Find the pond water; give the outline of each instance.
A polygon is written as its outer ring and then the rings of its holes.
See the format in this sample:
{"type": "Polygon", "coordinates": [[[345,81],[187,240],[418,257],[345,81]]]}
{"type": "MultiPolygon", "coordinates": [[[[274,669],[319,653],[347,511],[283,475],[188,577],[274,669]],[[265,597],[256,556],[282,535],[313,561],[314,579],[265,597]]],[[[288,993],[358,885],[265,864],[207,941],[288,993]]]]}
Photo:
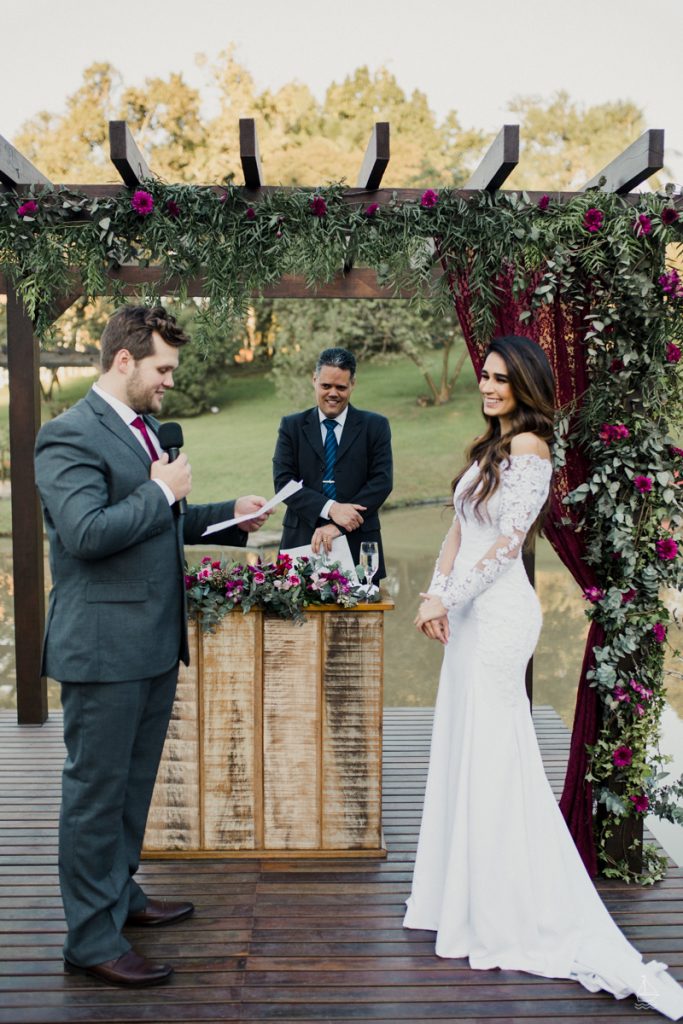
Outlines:
{"type": "MultiPolygon", "coordinates": [[[[390,706],[432,706],[435,700],[442,655],[442,646],[421,636],[412,625],[419,592],[427,586],[441,541],[450,523],[449,511],[437,505],[386,512],[382,518],[389,576],[384,585],[396,608],[385,616],[385,705],[390,706]]],[[[536,558],[536,586],[543,609],[544,623],[534,662],[534,704],[552,706],[571,730],[577,686],[586,635],[585,603],[578,587],[546,541],[539,542],[536,558]]],[[[12,603],[13,587],[11,541],[0,538],[0,708],[15,707],[14,633],[12,603]]],[[[674,758],[670,767],[672,778],[683,774],[683,661],[670,655],[667,664],[667,707],[663,717],[661,749],[674,758]]],[[[647,824],[677,863],[683,864],[683,827],[649,818],[647,824]]],[[[673,627],[669,634],[673,646],[683,650],[683,630],[673,627]]],[[[59,707],[59,685],[49,683],[49,707],[59,707]]],[[[672,595],[672,600],[681,603],[681,596],[672,595]]],[[[203,550],[193,549],[200,558],[203,550]]],[[[273,551],[265,549],[269,558],[273,551]]]]}

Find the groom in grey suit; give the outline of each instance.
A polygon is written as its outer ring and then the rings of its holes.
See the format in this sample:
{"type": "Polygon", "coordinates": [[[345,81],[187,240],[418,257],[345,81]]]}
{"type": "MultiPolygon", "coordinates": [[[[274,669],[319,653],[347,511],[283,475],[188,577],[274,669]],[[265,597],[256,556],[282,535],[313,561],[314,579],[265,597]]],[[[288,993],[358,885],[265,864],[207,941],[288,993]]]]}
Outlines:
{"type": "Polygon", "coordinates": [[[198,543],[207,525],[250,512],[255,518],[214,535],[219,544],[245,545],[248,531],[258,529],[266,517],[257,514],[266,499],[255,496],[183,509],[191,487],[191,468],[184,453],[172,462],[159,446],[153,414],[159,411],[187,338],[164,308],[124,306],[109,320],[101,339],[102,376],[85,398],[40,429],[36,447],[36,475],[49,539],[52,580],[44,648],[44,673],[61,681],[67,754],[63,775],[59,857],[60,883],[68,931],[64,952],[66,970],[90,974],[105,983],[137,986],[165,982],[173,971],[168,965],[151,963],[136,952],[121,931],[127,926],[157,926],[180,920],[193,913],[192,903],[149,899],[135,880],[149,806],[175,694],[179,661],[188,662],[183,543],[198,543]]]}

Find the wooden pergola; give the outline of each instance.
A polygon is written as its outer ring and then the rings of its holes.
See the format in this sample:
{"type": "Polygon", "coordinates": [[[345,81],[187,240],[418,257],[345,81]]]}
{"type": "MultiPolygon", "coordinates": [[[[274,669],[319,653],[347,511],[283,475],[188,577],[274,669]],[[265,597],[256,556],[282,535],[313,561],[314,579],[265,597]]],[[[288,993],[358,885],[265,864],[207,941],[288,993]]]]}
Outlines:
{"type": "MultiPolygon", "coordinates": [[[[10,394],[10,435],[17,701],[17,712],[19,724],[42,724],[48,717],[47,680],[40,675],[44,621],[43,523],[34,477],[33,450],[41,419],[39,376],[41,355],[33,324],[12,285],[0,273],[0,294],[7,295],[7,360],[10,394]]],[[[664,166],[664,130],[650,129],[580,189],[598,188],[624,196],[664,166]]],[[[341,270],[332,281],[309,290],[303,277],[287,276],[259,293],[266,298],[295,298],[391,299],[407,297],[379,284],[375,272],[366,267],[341,270]]],[[[423,189],[383,189],[380,185],[390,157],[390,125],[380,121],[373,129],[355,188],[345,189],[343,201],[353,206],[370,201],[388,205],[395,197],[402,201],[418,201],[423,189]]],[[[119,185],[66,185],[89,197],[116,196],[124,188],[136,188],[153,175],[124,121],[112,121],[109,125],[110,157],[122,180],[119,185]]],[[[457,194],[466,200],[482,190],[498,191],[519,162],[519,125],[504,125],[466,184],[457,194]]],[[[53,186],[49,179],[0,135],[0,190],[21,194],[27,187],[53,186]]],[[[265,186],[254,119],[239,120],[240,152],[246,199],[253,204],[276,187],[265,186]]],[[[125,295],[135,295],[141,285],[148,283],[163,284],[164,294],[174,294],[180,282],[162,277],[161,268],[128,265],[109,273],[110,280],[119,282],[125,295]]],[[[73,290],[61,298],[52,312],[55,320],[82,294],[75,267],[73,290]]],[[[200,275],[188,283],[187,293],[193,297],[203,296],[203,281],[200,275]]],[[[555,197],[567,201],[579,192],[554,193],[555,197]]],[[[531,193],[532,201],[544,193],[531,193]]]]}

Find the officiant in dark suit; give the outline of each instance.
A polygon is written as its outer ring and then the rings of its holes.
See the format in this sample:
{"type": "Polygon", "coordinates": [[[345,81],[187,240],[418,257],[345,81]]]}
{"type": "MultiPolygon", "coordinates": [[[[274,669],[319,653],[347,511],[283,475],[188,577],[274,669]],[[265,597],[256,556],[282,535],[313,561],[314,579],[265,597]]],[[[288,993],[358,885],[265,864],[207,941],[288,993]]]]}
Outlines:
{"type": "MultiPolygon", "coordinates": [[[[192,914],[192,902],[149,899],[135,879],[153,789],[175,694],[179,661],[188,662],[183,543],[199,543],[207,525],[259,510],[266,500],[256,495],[202,506],[185,505],[191,486],[191,468],[185,453],[170,462],[157,437],[157,414],[178,365],[180,348],[189,340],[164,308],[124,306],[109,320],[101,339],[102,376],[83,400],[41,428],[36,444],[36,475],[49,539],[52,586],[47,617],[43,672],[61,682],[66,756],[63,774],[59,846],[60,883],[67,925],[64,953],[66,970],[90,974],[105,983],[138,986],[166,981],[173,969],[140,956],[122,932],[126,926],[146,927],[170,924],[192,914]]],[[[249,531],[259,527],[265,515],[213,535],[218,544],[245,545],[249,531]]]]}
{"type": "Polygon", "coordinates": [[[303,480],[303,488],[288,499],[281,544],[283,549],[311,544],[315,553],[330,549],[334,538],[345,533],[355,564],[359,564],[361,541],[377,541],[379,549],[379,568],[376,581],[386,576],[380,530],[379,509],[392,491],[392,467],[391,434],[388,420],[377,413],[359,410],[349,403],[355,383],[356,361],[352,353],[342,348],[329,348],[320,353],[313,376],[316,407],[284,417],[281,422],[273,462],[274,483],[277,490],[291,479],[303,480]]]}

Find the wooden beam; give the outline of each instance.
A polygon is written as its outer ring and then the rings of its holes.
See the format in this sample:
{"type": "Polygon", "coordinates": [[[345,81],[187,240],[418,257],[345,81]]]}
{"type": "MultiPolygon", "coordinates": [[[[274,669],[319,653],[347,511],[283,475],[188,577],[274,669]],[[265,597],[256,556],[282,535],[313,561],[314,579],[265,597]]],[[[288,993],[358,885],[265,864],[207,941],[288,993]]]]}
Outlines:
{"type": "Polygon", "coordinates": [[[627,193],[650,177],[664,166],[664,140],[665,134],[663,129],[650,129],[597,174],[583,187],[582,191],[599,186],[602,191],[623,194],[627,193]],[[606,180],[600,185],[601,178],[606,180]]]}
{"type": "Polygon", "coordinates": [[[379,188],[382,179],[390,158],[390,122],[377,122],[371,134],[357,182],[357,187],[373,191],[379,188]]]}
{"type": "Polygon", "coordinates": [[[152,174],[129,129],[126,121],[120,120],[109,121],[110,158],[126,186],[133,188],[139,185],[143,180],[151,178],[152,174]]]}
{"type": "Polygon", "coordinates": [[[239,134],[240,156],[246,189],[259,189],[264,183],[263,173],[260,160],[260,155],[255,120],[251,118],[240,118],[239,123],[239,134]]]}
{"type": "MultiPolygon", "coordinates": [[[[57,369],[63,367],[100,367],[100,354],[99,349],[91,348],[85,351],[61,348],[53,349],[41,349],[39,353],[40,368],[57,369]]],[[[0,367],[8,367],[8,355],[6,347],[0,347],[0,367]]]]}
{"type": "Polygon", "coordinates": [[[465,189],[487,190],[491,192],[498,190],[502,184],[509,176],[519,162],[519,125],[508,124],[503,126],[493,142],[466,184],[465,189]]]}
{"type": "Polygon", "coordinates": [[[12,189],[20,186],[34,184],[50,186],[50,181],[37,168],[3,137],[0,135],[0,184],[6,188],[12,189]]]}
{"type": "Polygon", "coordinates": [[[48,717],[47,688],[46,680],[42,673],[42,651],[45,611],[43,555],[43,523],[35,480],[33,451],[41,419],[39,377],[39,347],[33,331],[33,325],[16,293],[10,288],[7,298],[7,338],[9,381],[9,413],[12,492],[12,529],[17,706],[19,724],[42,724],[48,717]]]}

